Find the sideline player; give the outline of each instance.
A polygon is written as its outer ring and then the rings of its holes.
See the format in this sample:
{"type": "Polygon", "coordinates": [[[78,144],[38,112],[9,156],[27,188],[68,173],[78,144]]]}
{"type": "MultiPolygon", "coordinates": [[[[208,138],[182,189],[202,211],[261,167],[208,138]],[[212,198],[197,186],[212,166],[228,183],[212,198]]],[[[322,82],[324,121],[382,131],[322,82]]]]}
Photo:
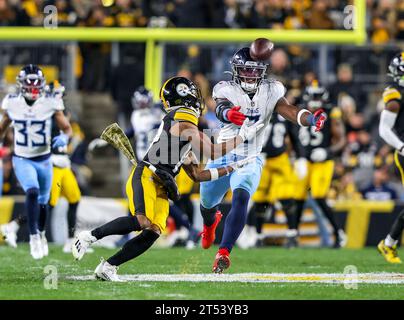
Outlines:
{"type": "MultiPolygon", "coordinates": [[[[394,84],[386,88],[383,93],[383,99],[385,107],[381,114],[379,126],[379,134],[387,144],[395,149],[394,157],[396,166],[398,167],[401,177],[402,184],[404,185],[404,104],[402,96],[402,87],[404,87],[404,51],[395,56],[391,61],[389,65],[389,71],[388,75],[393,78],[394,84]]],[[[402,263],[397,252],[397,245],[404,226],[404,210],[402,210],[394,222],[386,238],[380,241],[378,245],[378,250],[389,263],[402,263]]]]}
{"type": "MultiPolygon", "coordinates": [[[[142,159],[146,153],[150,144],[150,142],[154,136],[159,126],[164,115],[159,106],[153,102],[153,93],[143,86],[139,86],[132,95],[131,101],[133,109],[130,120],[131,126],[125,130],[125,133],[129,139],[134,138],[135,152],[137,159],[142,159]]],[[[102,139],[98,138],[91,141],[88,148],[91,152],[95,148],[107,146],[109,144],[102,139]]]]}
{"type": "Polygon", "coordinates": [[[200,152],[211,158],[217,158],[241,144],[251,139],[262,130],[263,125],[260,121],[252,125],[246,120],[236,136],[220,144],[212,144],[208,137],[197,129],[198,121],[204,106],[200,91],[192,81],[182,77],[173,77],[166,81],[160,90],[160,97],[163,103],[166,114],[153,141],[144,157],[132,171],[127,183],[127,194],[129,201],[130,210],[133,216],[118,218],[102,226],[91,231],[83,231],[77,236],[72,247],[73,256],[78,260],[82,259],[88,247],[93,243],[109,235],[116,234],[124,235],[134,231],[142,231],[139,235],[125,243],[122,249],[106,261],[102,260],[95,270],[96,277],[108,281],[120,281],[117,275],[117,267],[126,262],[139,256],[151,247],[165,229],[169,210],[169,198],[174,201],[178,199],[178,190],[175,182],[175,178],[182,166],[194,181],[214,180],[229,174],[248,161],[233,163],[223,166],[202,171],[194,161],[184,164],[185,161],[191,160],[192,148],[199,156],[200,152]]]}
{"type": "Polygon", "coordinates": [[[2,109],[6,112],[0,124],[0,138],[4,138],[7,129],[12,123],[14,131],[14,154],[12,160],[15,174],[26,195],[25,207],[27,214],[30,237],[30,254],[35,259],[41,259],[48,254],[48,247],[45,235],[45,226],[48,209],[48,203],[52,179],[52,166],[50,158],[51,142],[53,147],[62,147],[67,145],[69,138],[73,133],[69,122],[63,113],[64,107],[62,99],[49,94],[44,93],[45,80],[42,70],[35,65],[30,64],[22,68],[17,78],[17,83],[19,87],[19,93],[6,95],[2,103],[2,109]],[[53,115],[58,127],[64,132],[51,139],[51,124],[53,115]]]}
{"type": "Polygon", "coordinates": [[[303,97],[303,102],[310,111],[314,112],[320,109],[325,110],[330,121],[327,122],[321,132],[317,132],[308,128],[300,128],[299,133],[299,142],[305,148],[308,159],[308,173],[304,179],[298,179],[296,185],[295,191],[296,207],[296,219],[292,229],[298,230],[298,226],[300,222],[304,206],[309,190],[312,197],[320,207],[323,213],[330,223],[332,227],[335,240],[332,247],[338,248],[344,245],[346,241],[346,237],[344,231],[338,227],[334,216],[335,214],[333,210],[327,203],[326,198],[330,189],[334,170],[334,162],[333,158],[343,149],[346,143],[345,129],[341,117],[341,110],[337,107],[331,107],[328,102],[328,92],[325,87],[319,85],[318,80],[314,80],[305,90],[303,97]]]}
{"type": "MultiPolygon", "coordinates": [[[[50,148],[52,154],[51,159],[53,166],[53,174],[51,191],[50,195],[49,204],[51,211],[55,208],[60,198],[63,197],[67,200],[68,204],[67,216],[68,230],[68,237],[63,247],[63,252],[67,253],[71,252],[71,247],[75,232],[77,217],[77,211],[81,197],[81,192],[76,178],[71,168],[71,163],[68,152],[68,145],[55,147],[50,148]]],[[[59,82],[55,81],[46,86],[46,92],[61,99],[63,98],[65,89],[59,82]]],[[[60,131],[54,120],[52,123],[52,138],[59,135],[60,131]]]]}
{"type": "MultiPolygon", "coordinates": [[[[284,96],[286,88],[278,81],[266,78],[268,63],[256,61],[250,56],[250,47],[244,47],[236,52],[230,62],[232,69],[233,81],[220,81],[213,89],[213,97],[217,104],[216,111],[217,117],[224,124],[219,133],[218,142],[226,141],[236,136],[240,129],[243,119],[247,118],[253,121],[262,121],[267,126],[274,111],[286,119],[302,126],[315,126],[315,130],[320,130],[326,120],[326,115],[319,109],[314,115],[308,109],[301,109],[290,104],[284,96]]],[[[229,187],[233,192],[231,209],[226,219],[222,239],[213,264],[213,272],[220,273],[230,266],[230,253],[246,222],[248,202],[258,186],[264,160],[259,156],[263,146],[265,135],[264,129],[252,140],[247,144],[239,146],[230,153],[219,159],[208,162],[206,168],[210,169],[225,165],[230,162],[238,161],[254,156],[254,161],[236,172],[219,180],[201,183],[201,212],[204,222],[202,237],[202,247],[206,249],[213,244],[215,237],[215,230],[222,217],[221,213],[216,211],[229,187]]]]}

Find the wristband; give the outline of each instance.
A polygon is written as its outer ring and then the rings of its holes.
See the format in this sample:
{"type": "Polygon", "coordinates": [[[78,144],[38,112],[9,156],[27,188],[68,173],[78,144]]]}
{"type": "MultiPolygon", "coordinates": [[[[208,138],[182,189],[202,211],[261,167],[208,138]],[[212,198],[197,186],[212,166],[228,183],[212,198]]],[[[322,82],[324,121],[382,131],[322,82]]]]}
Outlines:
{"type": "Polygon", "coordinates": [[[298,125],[303,127],[304,126],[301,121],[301,116],[305,113],[310,113],[310,114],[307,120],[308,120],[309,123],[311,123],[313,118],[313,116],[309,110],[306,109],[302,109],[298,112],[297,117],[297,121],[298,125]]]}
{"type": "Polygon", "coordinates": [[[219,178],[219,174],[218,169],[214,168],[213,169],[209,169],[210,175],[211,175],[211,179],[209,180],[213,181],[218,179],[219,178]]]}

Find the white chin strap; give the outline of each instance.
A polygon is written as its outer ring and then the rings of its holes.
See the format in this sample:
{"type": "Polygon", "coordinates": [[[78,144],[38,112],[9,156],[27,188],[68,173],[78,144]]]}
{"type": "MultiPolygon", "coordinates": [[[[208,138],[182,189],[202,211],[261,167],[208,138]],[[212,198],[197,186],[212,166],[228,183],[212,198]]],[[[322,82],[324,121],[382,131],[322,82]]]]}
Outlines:
{"type": "Polygon", "coordinates": [[[242,89],[249,92],[251,91],[255,91],[257,89],[258,85],[258,83],[257,82],[253,83],[249,83],[241,81],[240,80],[240,85],[242,89]]]}

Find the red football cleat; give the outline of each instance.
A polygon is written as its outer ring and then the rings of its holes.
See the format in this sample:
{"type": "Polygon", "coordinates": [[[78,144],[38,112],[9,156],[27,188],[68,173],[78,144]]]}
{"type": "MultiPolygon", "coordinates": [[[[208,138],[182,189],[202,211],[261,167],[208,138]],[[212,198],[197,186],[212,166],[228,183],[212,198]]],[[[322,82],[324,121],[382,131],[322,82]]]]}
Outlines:
{"type": "Polygon", "coordinates": [[[216,255],[215,260],[213,266],[212,272],[217,273],[222,273],[224,270],[229,268],[231,263],[230,261],[229,252],[227,249],[223,248],[221,250],[220,248],[218,252],[216,255]]]}
{"type": "Polygon", "coordinates": [[[215,215],[215,219],[214,223],[210,226],[206,226],[206,225],[203,226],[203,230],[201,233],[202,240],[201,243],[203,249],[208,249],[213,243],[215,239],[215,231],[218,225],[222,218],[222,215],[220,211],[217,211],[215,215]]]}

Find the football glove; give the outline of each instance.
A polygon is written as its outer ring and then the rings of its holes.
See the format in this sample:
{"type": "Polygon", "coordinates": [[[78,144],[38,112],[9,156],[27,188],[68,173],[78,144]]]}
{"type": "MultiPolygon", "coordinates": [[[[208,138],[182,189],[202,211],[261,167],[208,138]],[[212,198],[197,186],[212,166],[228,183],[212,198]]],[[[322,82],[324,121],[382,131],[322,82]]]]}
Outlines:
{"type": "Polygon", "coordinates": [[[301,158],[296,159],[294,163],[294,170],[299,180],[300,180],[304,179],[307,175],[308,171],[306,158],[301,157],[301,158]]]}
{"type": "Polygon", "coordinates": [[[167,172],[161,169],[156,169],[155,173],[159,178],[162,183],[166,189],[169,200],[170,199],[173,201],[177,201],[180,199],[180,195],[178,189],[178,187],[174,178],[174,177],[167,172]]]}
{"type": "Polygon", "coordinates": [[[104,147],[108,145],[108,142],[102,139],[98,138],[94,139],[89,143],[88,148],[89,151],[93,151],[96,148],[104,147]]]}
{"type": "Polygon", "coordinates": [[[68,143],[69,138],[68,135],[64,134],[60,134],[52,139],[52,147],[54,148],[63,147],[67,145],[68,143]]]}
{"type": "Polygon", "coordinates": [[[249,118],[246,118],[243,123],[241,127],[239,132],[239,136],[244,140],[242,141],[247,141],[255,137],[260,130],[264,127],[263,121],[262,120],[258,121],[255,123],[250,125],[250,121],[249,118]]]}
{"type": "Polygon", "coordinates": [[[317,132],[321,130],[324,126],[325,122],[327,119],[327,115],[324,111],[323,109],[319,109],[312,114],[309,121],[311,126],[315,126],[316,129],[314,130],[317,132]]]}
{"type": "Polygon", "coordinates": [[[227,111],[226,116],[228,120],[229,121],[239,126],[241,126],[246,118],[246,117],[243,113],[239,112],[239,111],[241,107],[239,106],[235,106],[231,108],[231,109],[227,111]]]}
{"type": "Polygon", "coordinates": [[[322,162],[326,160],[328,156],[328,150],[324,148],[315,148],[311,151],[310,156],[310,160],[313,162],[322,162]]]}

